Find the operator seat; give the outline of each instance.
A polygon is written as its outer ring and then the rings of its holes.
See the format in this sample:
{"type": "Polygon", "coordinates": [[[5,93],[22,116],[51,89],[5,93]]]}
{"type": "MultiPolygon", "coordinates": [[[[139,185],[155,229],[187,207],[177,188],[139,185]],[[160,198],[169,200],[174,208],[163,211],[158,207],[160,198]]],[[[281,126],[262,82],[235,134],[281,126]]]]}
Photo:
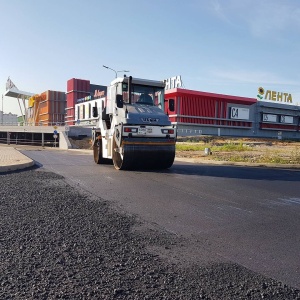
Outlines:
{"type": "Polygon", "coordinates": [[[139,103],[152,104],[153,106],[153,101],[151,96],[148,94],[141,94],[137,102],[139,103]]]}

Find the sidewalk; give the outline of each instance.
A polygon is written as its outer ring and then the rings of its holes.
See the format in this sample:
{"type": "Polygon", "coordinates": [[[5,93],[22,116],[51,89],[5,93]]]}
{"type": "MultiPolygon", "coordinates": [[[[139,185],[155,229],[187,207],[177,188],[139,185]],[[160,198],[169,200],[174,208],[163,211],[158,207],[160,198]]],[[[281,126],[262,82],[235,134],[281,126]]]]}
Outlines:
{"type": "Polygon", "coordinates": [[[33,161],[29,158],[21,153],[12,146],[8,146],[0,145],[0,173],[18,170],[30,167],[34,165],[34,161],[33,161]]]}

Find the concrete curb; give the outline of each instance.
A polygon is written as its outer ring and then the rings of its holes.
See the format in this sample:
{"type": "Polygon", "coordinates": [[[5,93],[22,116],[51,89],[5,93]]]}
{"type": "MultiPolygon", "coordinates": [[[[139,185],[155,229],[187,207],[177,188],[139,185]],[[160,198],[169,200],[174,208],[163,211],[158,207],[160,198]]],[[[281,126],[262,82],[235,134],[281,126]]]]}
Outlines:
{"type": "Polygon", "coordinates": [[[32,161],[29,161],[25,163],[10,165],[4,166],[0,166],[0,173],[3,173],[13,171],[25,169],[31,167],[35,165],[35,162],[31,160],[32,161]]]}
{"type": "Polygon", "coordinates": [[[13,171],[20,170],[31,167],[36,163],[31,159],[25,155],[20,152],[16,149],[12,147],[6,147],[0,146],[0,173],[3,173],[13,171]]]}

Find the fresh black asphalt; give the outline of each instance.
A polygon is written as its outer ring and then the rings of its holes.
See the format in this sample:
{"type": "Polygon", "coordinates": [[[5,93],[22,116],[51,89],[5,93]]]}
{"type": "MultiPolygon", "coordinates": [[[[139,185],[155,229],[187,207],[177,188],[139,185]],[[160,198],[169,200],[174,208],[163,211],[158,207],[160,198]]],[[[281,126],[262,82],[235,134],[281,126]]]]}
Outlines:
{"type": "Polygon", "coordinates": [[[33,169],[25,171],[0,175],[0,243],[0,299],[300,299],[300,291],[275,280],[263,276],[237,264],[212,261],[213,262],[183,264],[178,260],[167,259],[166,254],[184,248],[185,239],[148,224],[133,216],[122,212],[98,195],[87,193],[68,184],[62,176],[42,169],[33,169]]]}

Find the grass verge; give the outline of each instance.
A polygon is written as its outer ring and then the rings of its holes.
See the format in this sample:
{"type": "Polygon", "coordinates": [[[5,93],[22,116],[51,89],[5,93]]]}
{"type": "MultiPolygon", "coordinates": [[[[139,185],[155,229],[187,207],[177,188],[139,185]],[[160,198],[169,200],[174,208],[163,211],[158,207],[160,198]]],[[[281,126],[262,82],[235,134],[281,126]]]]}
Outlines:
{"type": "Polygon", "coordinates": [[[281,164],[300,164],[300,143],[298,142],[270,140],[251,140],[247,139],[243,140],[232,139],[234,140],[226,139],[211,139],[213,138],[203,141],[186,140],[183,142],[178,142],[176,145],[176,150],[179,156],[194,158],[201,157],[210,160],[238,162],[281,164]],[[204,152],[205,148],[210,148],[212,155],[207,156],[204,152]]]}

